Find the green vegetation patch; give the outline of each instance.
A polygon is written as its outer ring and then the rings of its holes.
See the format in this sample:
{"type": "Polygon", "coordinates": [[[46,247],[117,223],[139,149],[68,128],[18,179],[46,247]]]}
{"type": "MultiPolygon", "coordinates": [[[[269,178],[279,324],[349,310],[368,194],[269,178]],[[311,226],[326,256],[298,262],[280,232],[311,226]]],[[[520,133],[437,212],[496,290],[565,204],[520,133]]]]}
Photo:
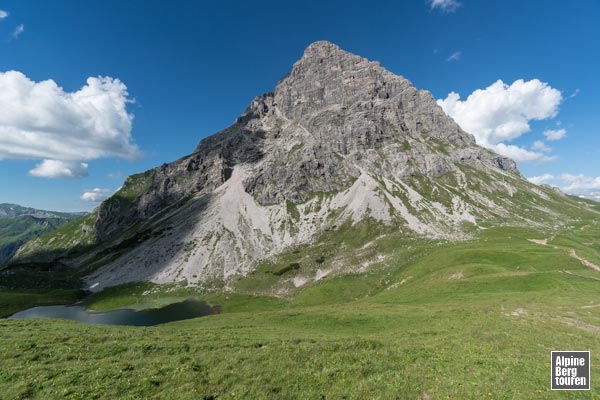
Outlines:
{"type": "Polygon", "coordinates": [[[39,289],[35,290],[29,289],[9,289],[4,287],[0,289],[0,318],[4,318],[22,310],[38,306],[64,304],[71,304],[82,298],[84,294],[82,291],[75,289],[39,289]]]}
{"type": "Polygon", "coordinates": [[[0,219],[0,266],[10,259],[20,246],[30,239],[37,237],[45,233],[52,231],[70,221],[66,218],[38,218],[30,216],[20,216],[18,217],[0,219]]]}
{"type": "Polygon", "coordinates": [[[19,263],[31,261],[44,262],[49,260],[53,260],[60,256],[75,255],[79,254],[84,251],[95,242],[96,236],[95,225],[97,218],[96,213],[91,213],[83,217],[70,222],[48,233],[42,235],[28,242],[22,247],[18,258],[12,261],[19,263]]]}

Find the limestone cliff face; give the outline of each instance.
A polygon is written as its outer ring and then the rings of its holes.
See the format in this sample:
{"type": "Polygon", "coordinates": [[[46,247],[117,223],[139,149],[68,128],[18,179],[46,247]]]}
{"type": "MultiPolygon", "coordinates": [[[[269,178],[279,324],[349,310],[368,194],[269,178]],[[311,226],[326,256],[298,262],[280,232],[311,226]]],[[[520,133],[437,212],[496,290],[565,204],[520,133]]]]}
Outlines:
{"type": "Polygon", "coordinates": [[[287,199],[298,202],[306,201],[311,192],[341,190],[359,176],[362,169],[380,173],[384,170],[398,177],[420,174],[433,177],[455,170],[455,163],[482,165],[518,174],[515,162],[476,146],[473,136],[463,131],[437,104],[429,92],[416,90],[409,81],[386,70],[377,63],[349,53],[328,42],[315,42],[305,50],[303,57],[293,66],[292,72],[279,81],[274,93],[256,98],[240,120],[250,129],[269,132],[269,150],[272,156],[248,183],[247,189],[261,203],[273,203],[287,199]],[[431,148],[431,144],[446,146],[446,152],[431,148]],[[279,165],[283,159],[286,165],[279,165]]]}
{"type": "Polygon", "coordinates": [[[475,140],[442,111],[429,92],[415,89],[409,81],[386,70],[378,64],[347,52],[332,43],[322,41],[311,44],[289,74],[279,81],[273,92],[256,97],[232,126],[202,140],[191,155],[129,178],[122,189],[98,208],[95,228],[98,250],[70,263],[77,265],[101,254],[109,254],[88,280],[96,289],[135,280],[166,282],[185,280],[189,283],[223,280],[251,271],[257,260],[274,255],[291,246],[312,241],[320,232],[348,221],[355,223],[369,217],[396,226],[409,234],[457,239],[466,236],[462,228],[465,222],[476,227],[480,221],[496,218],[529,221],[515,210],[516,193],[528,193],[550,201],[549,195],[522,179],[513,161],[476,145],[475,140]]]}
{"type": "Polygon", "coordinates": [[[151,185],[141,195],[135,206],[119,208],[109,202],[101,206],[97,230],[102,241],[137,219],[146,219],[164,207],[190,194],[209,193],[229,179],[236,164],[261,163],[244,183],[246,189],[260,204],[275,204],[283,201],[304,202],[314,193],[338,191],[348,188],[363,170],[394,175],[399,178],[419,174],[434,177],[456,170],[457,163],[500,169],[518,175],[515,162],[475,145],[473,136],[465,132],[438,106],[430,93],[413,87],[409,81],[386,70],[377,63],[349,53],[329,42],[321,41],[310,45],[288,75],[281,79],[274,91],[257,97],[231,127],[201,141],[193,154],[169,164],[165,164],[151,171],[151,185]]]}

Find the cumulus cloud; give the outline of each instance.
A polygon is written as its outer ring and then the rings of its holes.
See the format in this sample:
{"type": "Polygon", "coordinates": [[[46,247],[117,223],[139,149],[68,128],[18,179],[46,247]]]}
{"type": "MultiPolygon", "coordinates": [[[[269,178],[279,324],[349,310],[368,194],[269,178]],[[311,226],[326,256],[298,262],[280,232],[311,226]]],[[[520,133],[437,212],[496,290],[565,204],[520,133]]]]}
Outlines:
{"type": "Polygon", "coordinates": [[[4,19],[4,18],[8,17],[9,13],[5,11],[0,9],[0,20],[4,19]]]}
{"type": "Polygon", "coordinates": [[[529,121],[553,118],[558,112],[558,107],[562,100],[562,96],[560,91],[537,79],[526,81],[520,79],[509,85],[499,80],[486,88],[476,90],[468,96],[466,100],[462,100],[458,93],[452,92],[444,99],[437,100],[438,105],[464,129],[475,136],[477,143],[507,156],[512,157],[517,161],[547,161],[554,159],[538,152],[530,151],[514,145],[508,145],[504,143],[515,139],[530,131],[529,121]]]}
{"type": "Polygon", "coordinates": [[[19,24],[14,30],[12,34],[13,39],[16,39],[24,32],[25,28],[23,24],[19,24]]]}
{"type": "Polygon", "coordinates": [[[74,92],[66,92],[52,80],[34,82],[19,71],[0,72],[0,159],[25,159],[44,160],[31,174],[35,176],[48,176],[41,173],[33,173],[39,169],[44,172],[51,166],[58,168],[59,164],[75,173],[63,177],[82,177],[82,162],[105,157],[118,157],[132,160],[141,155],[138,147],[133,143],[131,133],[133,117],[126,108],[130,102],[126,86],[120,80],[109,77],[90,77],[82,88],[74,92]]]}
{"type": "Polygon", "coordinates": [[[86,163],[74,161],[67,161],[53,160],[47,159],[49,160],[44,160],[33,169],[28,172],[31,176],[47,178],[82,178],[88,176],[88,164],[86,163]]]}
{"type": "Polygon", "coordinates": [[[108,198],[114,192],[108,189],[94,188],[95,189],[88,190],[83,193],[80,198],[81,200],[89,202],[100,202],[108,198]]]}
{"type": "Polygon", "coordinates": [[[450,13],[456,11],[461,5],[460,1],[454,0],[431,0],[429,1],[431,9],[438,9],[444,12],[450,13]]]}
{"type": "Polygon", "coordinates": [[[575,174],[564,173],[557,176],[547,173],[544,174],[527,178],[531,182],[538,185],[548,183],[560,188],[563,192],[581,197],[600,201],[600,176],[596,177],[581,174],[573,175],[575,174]]]}
{"type": "Polygon", "coordinates": [[[544,133],[543,133],[547,140],[554,141],[559,140],[566,136],[567,131],[564,129],[558,129],[554,130],[545,130],[544,133]]]}
{"type": "Polygon", "coordinates": [[[555,160],[557,156],[549,156],[537,151],[531,151],[519,146],[502,143],[497,144],[489,147],[498,153],[508,157],[518,162],[528,162],[535,161],[546,162],[555,160]]]}
{"type": "Polygon", "coordinates": [[[588,176],[581,174],[576,175],[565,173],[560,175],[563,185],[561,188],[564,192],[593,200],[600,201],[600,176],[596,177],[588,176]]]}
{"type": "Polygon", "coordinates": [[[563,188],[564,191],[569,192],[576,192],[584,190],[591,190],[600,189],[600,177],[594,177],[586,176],[582,174],[574,175],[566,173],[560,175],[560,179],[567,183],[563,188]]]}
{"type": "Polygon", "coordinates": [[[579,197],[593,200],[598,201],[600,202],[600,191],[590,191],[588,192],[579,194],[579,197]]]}
{"type": "Polygon", "coordinates": [[[532,148],[533,149],[539,151],[545,152],[549,152],[552,151],[552,148],[546,145],[543,141],[539,140],[537,140],[533,143],[532,148]]]}
{"type": "Polygon", "coordinates": [[[540,185],[551,181],[555,178],[553,175],[549,174],[542,174],[544,175],[530,177],[526,179],[537,185],[540,185]]]}
{"type": "Polygon", "coordinates": [[[457,51],[450,55],[446,60],[448,62],[457,61],[461,58],[462,54],[462,52],[461,51],[457,51]]]}

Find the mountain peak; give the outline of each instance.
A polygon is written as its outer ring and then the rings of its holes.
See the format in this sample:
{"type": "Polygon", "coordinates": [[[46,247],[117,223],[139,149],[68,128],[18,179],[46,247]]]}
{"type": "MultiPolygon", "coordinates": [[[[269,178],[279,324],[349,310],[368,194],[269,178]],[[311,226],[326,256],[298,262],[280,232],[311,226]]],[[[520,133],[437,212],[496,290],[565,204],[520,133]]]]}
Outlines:
{"type": "Polygon", "coordinates": [[[318,57],[326,57],[332,54],[336,54],[343,53],[350,55],[352,54],[342,49],[337,45],[331,42],[324,40],[311,43],[305,50],[303,54],[302,59],[308,59],[318,57]]]}
{"type": "MultiPolygon", "coordinates": [[[[91,236],[87,224],[77,227],[79,244],[95,240],[94,250],[104,254],[113,248],[120,256],[104,260],[104,265],[86,280],[96,289],[122,283],[149,279],[155,282],[186,281],[193,284],[230,278],[250,272],[258,260],[271,257],[292,246],[309,243],[324,232],[346,224],[370,219],[422,236],[453,239],[465,237],[464,224],[477,225],[478,220],[511,217],[515,194],[519,190],[536,195],[519,174],[513,161],[476,145],[475,140],[446,115],[429,92],[417,89],[407,80],[364,58],[346,51],[331,42],[319,41],[308,46],[289,74],[281,79],[273,92],[255,98],[242,116],[231,126],[201,141],[193,154],[128,179],[122,189],[101,204],[90,218],[96,218],[91,236]],[[134,232],[132,237],[119,241],[126,232],[134,232]],[[141,231],[130,230],[139,223],[141,231]]],[[[19,251],[18,258],[22,262],[33,253],[54,244],[44,238],[19,251]]]]}
{"type": "Polygon", "coordinates": [[[345,50],[336,44],[325,40],[312,42],[305,50],[301,58],[295,63],[291,75],[296,70],[309,68],[331,70],[332,72],[339,73],[343,71],[349,71],[358,68],[375,68],[380,67],[378,62],[371,62],[365,58],[345,50]]]}
{"type": "Polygon", "coordinates": [[[298,63],[311,62],[315,62],[320,65],[326,64],[329,62],[338,62],[342,59],[347,59],[356,63],[370,64],[373,66],[379,66],[379,62],[370,62],[365,58],[345,50],[336,44],[325,40],[321,40],[312,43],[307,47],[298,63]]]}
{"type": "Polygon", "coordinates": [[[313,51],[330,51],[334,49],[335,49],[341,50],[341,48],[337,45],[336,44],[326,40],[318,40],[308,45],[306,49],[305,50],[305,54],[310,52],[313,51]]]}
{"type": "Polygon", "coordinates": [[[350,103],[360,100],[369,101],[381,95],[391,97],[389,90],[400,91],[411,85],[407,80],[384,69],[376,62],[371,62],[367,59],[351,53],[328,41],[317,41],[308,46],[299,60],[295,63],[291,72],[280,80],[275,91],[275,102],[283,113],[290,118],[294,119],[334,104],[350,103]]]}

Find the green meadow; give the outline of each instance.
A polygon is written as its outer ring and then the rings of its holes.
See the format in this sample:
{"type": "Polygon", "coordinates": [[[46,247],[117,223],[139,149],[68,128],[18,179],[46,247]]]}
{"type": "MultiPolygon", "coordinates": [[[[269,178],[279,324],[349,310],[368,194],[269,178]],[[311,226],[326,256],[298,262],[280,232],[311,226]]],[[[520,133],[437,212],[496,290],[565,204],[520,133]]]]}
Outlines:
{"type": "MultiPolygon", "coordinates": [[[[190,288],[134,284],[108,289],[83,300],[90,309],[102,311],[122,307],[142,308],[155,307],[193,296],[221,306],[222,314],[150,327],[129,327],[90,325],[60,320],[0,320],[0,399],[528,399],[597,398],[600,369],[600,273],[571,256],[570,251],[600,266],[600,227],[596,220],[584,219],[555,230],[501,227],[484,230],[471,240],[460,242],[426,242],[393,234],[376,237],[360,252],[337,255],[335,247],[356,246],[361,234],[340,233],[324,239],[319,246],[295,250],[263,265],[229,292],[216,290],[206,294],[190,288]],[[591,392],[550,392],[550,359],[551,350],[591,350],[591,392]],[[364,270],[343,274],[332,274],[296,289],[289,283],[293,277],[312,274],[315,269],[326,269],[341,262],[356,263],[376,259],[364,270]],[[549,238],[546,245],[528,240],[549,238]]],[[[36,304],[67,303],[75,300],[74,291],[41,291],[34,294],[5,289],[0,292],[0,311],[5,315],[36,304]]],[[[374,234],[374,226],[362,226],[363,239],[374,234]]]]}

